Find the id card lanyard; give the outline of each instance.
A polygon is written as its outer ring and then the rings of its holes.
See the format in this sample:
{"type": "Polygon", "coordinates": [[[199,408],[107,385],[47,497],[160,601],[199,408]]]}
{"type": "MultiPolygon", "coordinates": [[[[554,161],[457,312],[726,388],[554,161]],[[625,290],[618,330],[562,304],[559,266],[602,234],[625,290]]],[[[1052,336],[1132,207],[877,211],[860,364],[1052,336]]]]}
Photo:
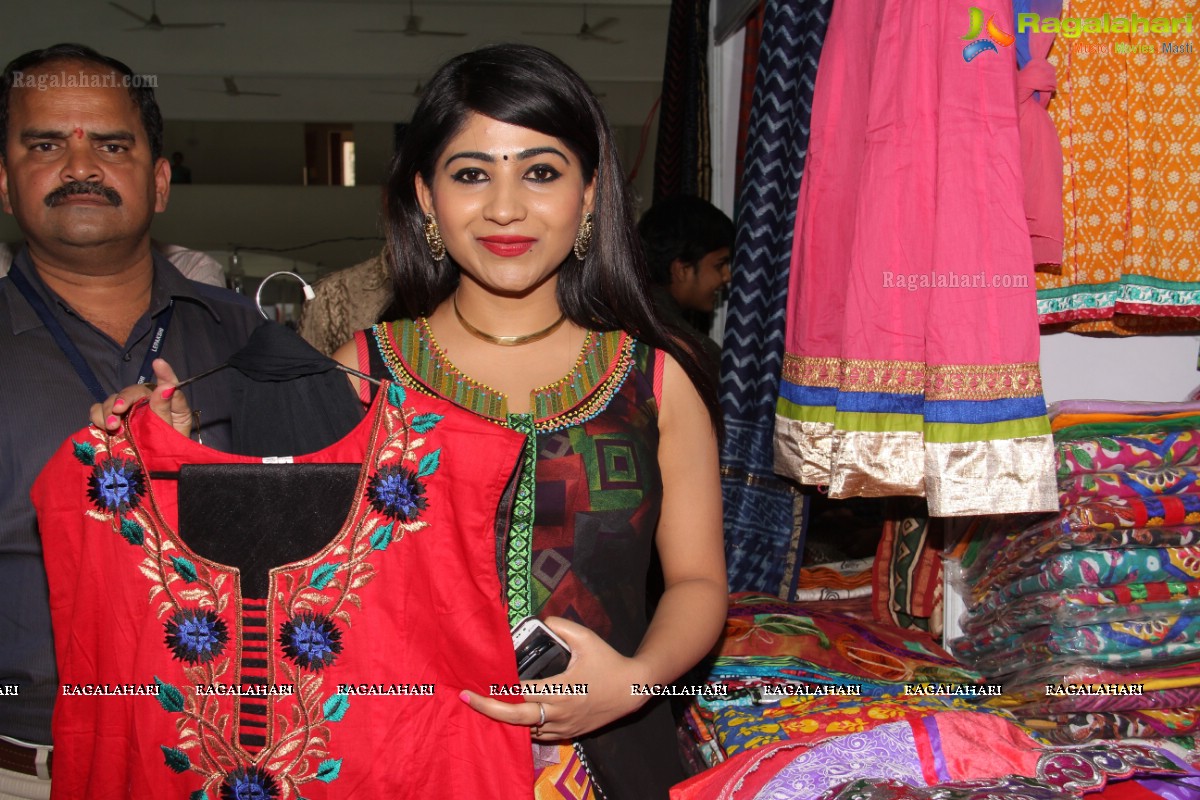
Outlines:
{"type": "MultiPolygon", "coordinates": [[[[7,275],[32,308],[93,397],[96,402],[103,402],[109,393],[104,390],[95,374],[73,341],[19,268],[14,264],[7,275]]],[[[168,306],[156,319],[151,342],[139,371],[137,383],[142,385],[153,377],[152,363],[162,349],[173,314],[173,299],[168,306]]]]}

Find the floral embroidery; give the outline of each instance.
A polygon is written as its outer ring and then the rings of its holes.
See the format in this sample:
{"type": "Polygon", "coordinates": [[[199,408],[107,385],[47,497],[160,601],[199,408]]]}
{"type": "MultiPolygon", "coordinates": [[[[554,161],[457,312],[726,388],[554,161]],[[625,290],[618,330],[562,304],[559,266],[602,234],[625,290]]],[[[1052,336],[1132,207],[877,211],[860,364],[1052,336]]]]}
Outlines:
{"type": "Polygon", "coordinates": [[[388,466],[380,469],[372,476],[368,484],[367,491],[372,507],[380,513],[404,522],[414,521],[425,508],[426,504],[424,487],[413,472],[401,466],[388,466]]]}
{"type": "Polygon", "coordinates": [[[166,648],[183,666],[184,681],[178,686],[156,678],[162,711],[177,717],[178,743],[160,744],[166,768],[200,781],[190,797],[242,800],[294,800],[301,797],[301,787],[311,782],[331,783],[339,778],[343,760],[330,755],[332,728],[350,712],[350,697],[332,691],[324,693],[323,668],[332,665],[347,646],[353,610],[363,608],[362,591],[386,562],[384,552],[408,535],[429,525],[419,518],[429,505],[426,480],[440,469],[441,450],[427,447],[427,436],[442,419],[439,414],[420,414],[405,405],[405,388],[393,384],[375,410],[370,449],[363,461],[373,469],[356,504],[354,519],[338,541],[302,570],[296,565],[273,578],[265,609],[278,625],[278,649],[271,661],[274,682],[295,687],[294,693],[266,698],[270,732],[260,750],[244,742],[239,726],[241,699],[197,691],[197,687],[222,685],[239,673],[240,648],[247,648],[233,628],[244,624],[252,604],[238,596],[228,568],[183,554],[164,521],[145,477],[144,467],[128,425],[116,436],[92,429],[91,441],[73,442],[75,459],[92,470],[88,480],[89,518],[105,524],[145,554],[136,567],[150,583],[149,602],[158,603],[157,616],[164,623],[166,648]]]}
{"type": "Polygon", "coordinates": [[[294,618],[283,623],[279,640],[285,654],[299,666],[312,671],[317,671],[333,664],[337,656],[342,652],[341,633],[334,622],[325,616],[304,611],[294,618]]]}
{"type": "Polygon", "coordinates": [[[134,461],[118,457],[114,457],[94,463],[92,475],[88,479],[88,495],[98,510],[122,514],[137,507],[144,489],[144,479],[141,471],[134,461]]]}
{"type": "Polygon", "coordinates": [[[177,611],[166,624],[166,644],[173,651],[176,658],[191,664],[206,663],[223,653],[228,637],[228,631],[226,623],[210,610],[203,611],[188,609],[177,611]]]}
{"type": "Polygon", "coordinates": [[[280,794],[278,782],[271,776],[257,767],[252,766],[238,768],[229,774],[221,785],[220,796],[223,800],[274,800],[280,794]]]}

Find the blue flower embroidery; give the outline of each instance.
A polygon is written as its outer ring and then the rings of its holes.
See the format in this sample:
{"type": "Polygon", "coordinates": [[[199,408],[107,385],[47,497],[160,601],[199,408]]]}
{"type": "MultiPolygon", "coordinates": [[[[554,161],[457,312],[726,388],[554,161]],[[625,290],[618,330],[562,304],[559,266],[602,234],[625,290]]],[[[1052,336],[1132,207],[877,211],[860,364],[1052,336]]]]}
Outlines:
{"type": "Polygon", "coordinates": [[[120,514],[137,507],[144,489],[144,478],[140,469],[134,461],[118,457],[114,457],[95,464],[92,473],[88,479],[88,496],[98,510],[120,514]]]}
{"type": "Polygon", "coordinates": [[[373,508],[380,513],[403,522],[409,522],[418,518],[421,511],[426,508],[425,489],[415,473],[401,466],[386,466],[381,468],[370,478],[367,489],[367,494],[373,508]]]}
{"type": "Polygon", "coordinates": [[[273,777],[257,766],[240,767],[227,775],[220,789],[220,797],[224,800],[272,800],[279,797],[280,791],[278,783],[273,777]]]}
{"type": "Polygon", "coordinates": [[[334,663],[338,654],[342,653],[341,632],[333,621],[324,615],[302,612],[294,618],[284,623],[281,627],[280,643],[286,655],[302,668],[317,671],[334,663]]]}
{"type": "Polygon", "coordinates": [[[178,610],[166,624],[166,645],[172,649],[176,658],[192,664],[208,662],[221,654],[228,639],[227,625],[210,610],[178,610]]]}

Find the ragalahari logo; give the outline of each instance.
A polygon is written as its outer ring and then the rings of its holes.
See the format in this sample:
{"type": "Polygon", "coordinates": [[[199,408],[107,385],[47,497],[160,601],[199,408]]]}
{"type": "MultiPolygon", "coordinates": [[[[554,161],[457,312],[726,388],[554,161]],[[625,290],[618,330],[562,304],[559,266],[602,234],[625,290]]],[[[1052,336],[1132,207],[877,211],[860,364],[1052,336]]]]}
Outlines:
{"type": "Polygon", "coordinates": [[[971,7],[969,11],[970,15],[970,27],[968,33],[961,38],[965,40],[973,40],[964,47],[963,54],[964,60],[969,62],[982,53],[986,51],[998,52],[997,44],[1006,48],[1014,43],[1015,37],[1001,29],[994,20],[994,14],[988,16],[985,25],[984,18],[984,12],[979,7],[971,7]],[[987,38],[978,38],[986,30],[987,38]]]}

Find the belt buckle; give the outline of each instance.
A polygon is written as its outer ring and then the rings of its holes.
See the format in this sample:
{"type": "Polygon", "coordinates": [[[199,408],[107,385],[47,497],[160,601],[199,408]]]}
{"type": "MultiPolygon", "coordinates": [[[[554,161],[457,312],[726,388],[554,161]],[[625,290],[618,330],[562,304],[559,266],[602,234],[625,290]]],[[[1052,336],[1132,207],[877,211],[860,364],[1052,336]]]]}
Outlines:
{"type": "Polygon", "coordinates": [[[34,751],[34,773],[38,779],[47,781],[51,780],[49,759],[53,750],[53,746],[34,744],[0,734],[0,740],[21,748],[34,751]]]}

